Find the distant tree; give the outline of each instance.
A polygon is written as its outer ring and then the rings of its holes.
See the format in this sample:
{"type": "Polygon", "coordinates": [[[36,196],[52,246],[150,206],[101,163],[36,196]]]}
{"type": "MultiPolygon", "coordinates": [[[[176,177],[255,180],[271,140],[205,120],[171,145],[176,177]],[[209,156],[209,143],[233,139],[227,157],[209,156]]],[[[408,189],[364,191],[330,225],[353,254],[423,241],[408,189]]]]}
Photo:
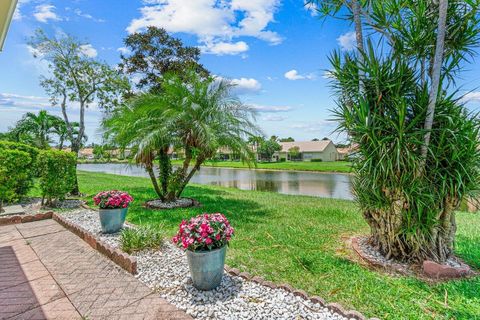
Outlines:
{"type": "Polygon", "coordinates": [[[281,151],[282,147],[281,146],[276,140],[272,139],[268,140],[266,140],[261,143],[260,144],[257,151],[260,158],[264,160],[266,160],[270,162],[275,152],[281,151]]]}
{"type": "Polygon", "coordinates": [[[276,141],[277,142],[279,138],[278,136],[274,135],[273,134],[270,138],[271,141],[276,141]]]}
{"type": "Polygon", "coordinates": [[[50,114],[45,110],[41,110],[37,114],[29,112],[24,115],[16,124],[14,131],[21,135],[30,135],[31,139],[31,144],[38,148],[45,149],[49,148],[51,140],[52,142],[51,136],[54,132],[54,128],[59,118],[50,114]]]}
{"type": "Polygon", "coordinates": [[[180,39],[170,36],[165,29],[149,26],[146,31],[134,33],[128,36],[124,39],[124,43],[129,52],[121,55],[122,62],[120,63],[120,67],[123,71],[132,76],[136,76],[140,78],[137,84],[138,89],[147,90],[153,93],[157,93],[161,92],[165,73],[174,73],[184,81],[188,79],[188,72],[193,70],[203,77],[207,77],[210,73],[199,62],[201,52],[198,47],[193,47],[185,46],[180,39]]]}
{"type": "MultiPolygon", "coordinates": [[[[77,154],[82,145],[85,132],[85,113],[89,106],[96,103],[104,110],[108,110],[120,104],[122,97],[129,92],[130,86],[126,77],[122,75],[121,71],[114,68],[87,55],[84,49],[85,44],[68,35],[57,38],[50,38],[39,29],[29,43],[34,51],[34,57],[48,61],[51,71],[51,75],[41,77],[41,84],[49,96],[53,105],[59,105],[68,130],[68,135],[71,145],[71,150],[77,154]],[[74,128],[67,115],[67,108],[71,108],[74,103],[79,104],[79,123],[78,134],[74,136],[74,128]]],[[[71,194],[79,194],[77,180],[71,194]]]]}
{"type": "Polygon", "coordinates": [[[321,141],[317,138],[315,138],[310,141],[321,141]]]}
{"type": "Polygon", "coordinates": [[[288,153],[290,160],[296,160],[300,158],[300,148],[298,146],[294,146],[288,150],[288,153]]]}
{"type": "Polygon", "coordinates": [[[252,136],[247,139],[248,143],[252,145],[256,148],[264,141],[265,141],[264,137],[260,136],[252,136]]]}
{"type": "Polygon", "coordinates": [[[325,137],[321,140],[324,141],[328,141],[331,140],[327,137],[325,137]]]}
{"type": "MultiPolygon", "coordinates": [[[[64,120],[58,117],[57,116],[58,120],[54,125],[53,132],[57,135],[58,139],[58,148],[59,150],[63,150],[65,141],[68,140],[68,128],[64,120]]],[[[77,137],[79,133],[79,123],[77,122],[71,122],[72,134],[75,137],[77,137]]],[[[87,135],[84,134],[83,137],[82,145],[80,146],[83,146],[88,139],[87,135]]]]}
{"type": "Polygon", "coordinates": [[[283,138],[278,141],[282,142],[293,142],[295,141],[294,138],[290,137],[286,138],[283,138]]]}

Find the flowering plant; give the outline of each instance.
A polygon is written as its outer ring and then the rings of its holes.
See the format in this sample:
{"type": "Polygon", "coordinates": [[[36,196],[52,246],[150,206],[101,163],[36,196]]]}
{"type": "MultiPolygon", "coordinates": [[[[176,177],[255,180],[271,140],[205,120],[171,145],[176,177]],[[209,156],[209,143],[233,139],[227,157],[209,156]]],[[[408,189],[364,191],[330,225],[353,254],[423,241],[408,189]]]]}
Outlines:
{"type": "Polygon", "coordinates": [[[179,227],[179,232],[172,239],[173,243],[184,250],[199,251],[207,251],[222,247],[229,242],[234,233],[234,229],[231,227],[229,222],[223,214],[217,213],[211,214],[203,214],[193,218],[189,221],[183,220],[179,227]]]}
{"type": "Polygon", "coordinates": [[[126,192],[121,191],[117,190],[111,190],[109,191],[104,191],[99,193],[93,198],[95,205],[99,206],[99,208],[104,209],[110,209],[127,208],[129,204],[134,199],[126,192]]]}

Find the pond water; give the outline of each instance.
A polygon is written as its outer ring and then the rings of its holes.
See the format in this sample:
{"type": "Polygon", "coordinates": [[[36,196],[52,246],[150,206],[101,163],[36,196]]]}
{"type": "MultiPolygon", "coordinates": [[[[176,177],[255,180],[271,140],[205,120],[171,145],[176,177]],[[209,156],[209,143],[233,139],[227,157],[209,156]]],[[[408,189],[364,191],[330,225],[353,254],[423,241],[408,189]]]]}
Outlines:
{"type": "MultiPolygon", "coordinates": [[[[194,176],[191,181],[192,183],[236,188],[244,190],[248,190],[271,191],[285,194],[300,195],[305,195],[329,198],[352,199],[351,186],[351,176],[347,174],[310,172],[237,169],[209,167],[203,167],[194,176]]],[[[149,177],[144,169],[136,165],[126,164],[79,164],[77,169],[85,171],[99,172],[130,176],[134,176],[149,177]]]]}

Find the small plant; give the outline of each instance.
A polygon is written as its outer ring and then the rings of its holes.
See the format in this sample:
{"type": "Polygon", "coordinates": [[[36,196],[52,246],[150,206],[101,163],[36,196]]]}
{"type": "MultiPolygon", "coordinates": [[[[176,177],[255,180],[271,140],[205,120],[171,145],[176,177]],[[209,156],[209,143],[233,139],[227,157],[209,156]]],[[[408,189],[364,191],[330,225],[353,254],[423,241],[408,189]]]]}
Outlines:
{"type": "Polygon", "coordinates": [[[234,233],[234,230],[225,216],[219,213],[215,213],[213,214],[203,214],[193,218],[188,222],[184,219],[179,227],[179,231],[177,235],[173,237],[172,242],[184,250],[197,251],[207,251],[223,247],[225,245],[229,242],[234,233]]]}
{"type": "Polygon", "coordinates": [[[133,200],[133,196],[132,198],[127,192],[116,190],[111,190],[109,191],[104,191],[97,194],[93,199],[95,204],[101,209],[112,209],[127,208],[133,200]]]}
{"type": "Polygon", "coordinates": [[[76,180],[76,157],[74,153],[55,150],[42,150],[38,157],[38,166],[40,187],[43,199],[47,199],[47,205],[53,206],[56,200],[63,200],[68,192],[72,190],[76,180]]]}
{"type": "Polygon", "coordinates": [[[151,226],[143,226],[135,229],[133,228],[128,228],[123,230],[120,235],[121,248],[124,252],[129,253],[146,249],[156,249],[161,247],[163,243],[164,236],[164,232],[159,228],[155,228],[151,226]]]}

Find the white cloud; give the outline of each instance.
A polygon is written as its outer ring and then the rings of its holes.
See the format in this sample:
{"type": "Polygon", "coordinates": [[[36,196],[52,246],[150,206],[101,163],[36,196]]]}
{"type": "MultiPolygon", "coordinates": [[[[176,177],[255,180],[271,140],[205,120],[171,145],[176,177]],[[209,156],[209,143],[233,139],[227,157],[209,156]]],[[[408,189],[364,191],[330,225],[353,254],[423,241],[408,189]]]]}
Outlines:
{"type": "Polygon", "coordinates": [[[282,121],[287,119],[287,117],[279,115],[269,114],[267,114],[261,119],[265,121],[275,122],[282,121]]]}
{"type": "Polygon", "coordinates": [[[464,95],[460,100],[462,103],[466,103],[473,102],[480,103],[480,91],[469,92],[464,95]]]}
{"type": "Polygon", "coordinates": [[[48,98],[44,97],[32,96],[15,94],[11,93],[0,93],[0,105],[6,106],[19,107],[29,107],[33,106],[38,107],[47,107],[51,105],[48,98]]]}
{"type": "Polygon", "coordinates": [[[196,35],[202,48],[207,52],[221,55],[242,53],[248,50],[248,45],[243,41],[233,41],[237,37],[247,36],[261,39],[273,45],[281,43],[283,39],[275,32],[269,29],[269,24],[274,22],[274,15],[280,5],[280,0],[186,0],[144,0],[144,6],[140,8],[141,18],[133,19],[127,29],[129,33],[137,32],[149,26],[163,27],[169,32],[175,33],[180,32],[196,35]]]}
{"type": "Polygon", "coordinates": [[[31,1],[32,0],[18,0],[18,2],[15,11],[14,10],[13,20],[20,20],[24,17],[23,16],[20,10],[23,5],[31,1]]]}
{"type": "Polygon", "coordinates": [[[289,71],[287,71],[284,75],[284,77],[289,80],[295,81],[296,80],[313,80],[316,78],[315,74],[309,73],[311,74],[305,74],[303,75],[298,73],[298,71],[294,69],[293,69],[289,71]]]}
{"type": "Polygon", "coordinates": [[[129,49],[125,47],[121,47],[117,48],[117,51],[121,53],[122,54],[127,55],[131,53],[130,49],[129,49]]]}
{"type": "Polygon", "coordinates": [[[290,128],[294,129],[298,129],[307,132],[311,132],[315,133],[322,132],[326,135],[330,134],[333,130],[338,124],[337,122],[326,120],[318,120],[320,121],[307,122],[303,122],[291,125],[290,128]]]}
{"type": "Polygon", "coordinates": [[[328,70],[324,72],[322,76],[322,78],[327,79],[335,79],[335,77],[332,71],[330,71],[328,70]]]}
{"type": "Polygon", "coordinates": [[[243,41],[240,41],[235,43],[224,42],[212,43],[207,42],[207,43],[199,48],[203,51],[202,52],[211,54],[220,55],[234,55],[248,51],[249,47],[248,44],[243,41]]]}
{"type": "Polygon", "coordinates": [[[341,35],[337,38],[337,41],[340,46],[342,50],[348,51],[352,50],[356,48],[356,37],[355,32],[352,31],[341,35]]]}
{"type": "Polygon", "coordinates": [[[309,11],[311,16],[314,17],[318,15],[318,8],[317,4],[312,2],[308,2],[307,0],[304,0],[304,8],[308,11],[309,11]]]}
{"type": "Polygon", "coordinates": [[[233,79],[232,78],[231,83],[235,85],[235,90],[237,94],[254,93],[260,91],[262,87],[260,82],[257,80],[253,78],[242,78],[244,77],[237,79],[233,79]]]}
{"type": "Polygon", "coordinates": [[[92,20],[96,22],[105,22],[105,20],[103,19],[99,19],[94,17],[90,14],[84,12],[77,8],[72,11],[78,16],[87,19],[92,20]]]}
{"type": "Polygon", "coordinates": [[[44,4],[36,6],[34,16],[36,20],[43,23],[47,23],[49,21],[47,20],[59,21],[62,19],[54,12],[56,8],[55,6],[48,4],[44,4]]]}
{"type": "Polygon", "coordinates": [[[84,55],[91,58],[95,58],[98,54],[97,50],[90,44],[85,44],[80,46],[80,49],[84,55]]]}
{"type": "Polygon", "coordinates": [[[288,112],[292,110],[293,108],[289,106],[267,106],[261,105],[253,104],[249,106],[254,110],[260,113],[275,113],[288,112]]]}

